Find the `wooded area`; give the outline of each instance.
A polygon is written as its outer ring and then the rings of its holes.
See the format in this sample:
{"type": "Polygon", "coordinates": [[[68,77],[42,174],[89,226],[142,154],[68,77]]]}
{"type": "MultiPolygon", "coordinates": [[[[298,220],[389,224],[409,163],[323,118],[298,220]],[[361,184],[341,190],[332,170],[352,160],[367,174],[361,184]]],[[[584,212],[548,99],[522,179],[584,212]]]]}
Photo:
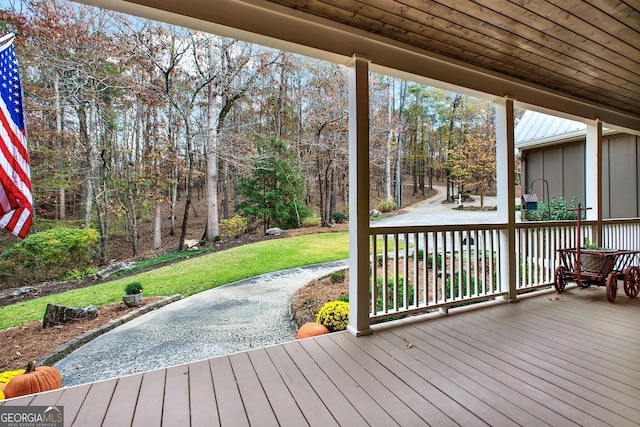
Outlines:
{"type": "MultiPolygon", "coordinates": [[[[134,257],[139,251],[139,222],[154,221],[154,249],[170,247],[182,248],[187,232],[194,198],[206,200],[207,226],[198,232],[208,242],[218,239],[221,221],[242,213],[254,229],[276,225],[284,227],[300,226],[305,217],[317,218],[319,224],[328,226],[335,211],[346,213],[348,192],[348,148],[346,67],[213,35],[105,11],[60,0],[13,1],[7,10],[0,11],[0,33],[17,32],[16,49],[22,73],[36,220],[70,221],[97,228],[100,235],[102,262],[109,261],[109,235],[127,233],[134,257]],[[172,241],[162,241],[163,218],[169,217],[172,241]]],[[[371,76],[371,207],[389,199],[401,207],[408,182],[414,195],[423,193],[436,181],[447,181],[448,192],[470,190],[481,195],[493,189],[495,174],[494,108],[489,102],[385,76],[371,76]]]]}

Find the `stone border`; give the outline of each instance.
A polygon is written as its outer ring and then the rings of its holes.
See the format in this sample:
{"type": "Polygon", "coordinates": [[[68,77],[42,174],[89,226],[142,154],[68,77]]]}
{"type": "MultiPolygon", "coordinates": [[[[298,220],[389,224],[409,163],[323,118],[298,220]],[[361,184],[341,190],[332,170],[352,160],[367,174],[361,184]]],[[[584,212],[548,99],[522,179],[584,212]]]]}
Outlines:
{"type": "Polygon", "coordinates": [[[74,350],[103,334],[144,314],[178,300],[183,297],[179,294],[174,295],[151,303],[130,312],[120,317],[93,329],[85,332],[74,339],[60,346],[50,353],[41,358],[36,361],[36,366],[46,365],[51,366],[56,362],[64,358],[74,350]]]}

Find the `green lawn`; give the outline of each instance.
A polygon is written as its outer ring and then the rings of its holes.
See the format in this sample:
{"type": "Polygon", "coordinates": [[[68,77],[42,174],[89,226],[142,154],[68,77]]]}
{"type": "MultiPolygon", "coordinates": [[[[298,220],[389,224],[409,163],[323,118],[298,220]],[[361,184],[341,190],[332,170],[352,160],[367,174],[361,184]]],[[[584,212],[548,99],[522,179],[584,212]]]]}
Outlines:
{"type": "Polygon", "coordinates": [[[121,300],[124,287],[128,282],[139,281],[143,286],[144,296],[167,296],[175,294],[186,296],[246,278],[278,270],[348,258],[348,232],[313,234],[266,241],[242,246],[189,259],[156,269],[85,288],[48,296],[0,308],[0,329],[4,329],[42,318],[47,304],[52,303],[75,307],[91,305],[99,306],[121,300]]]}

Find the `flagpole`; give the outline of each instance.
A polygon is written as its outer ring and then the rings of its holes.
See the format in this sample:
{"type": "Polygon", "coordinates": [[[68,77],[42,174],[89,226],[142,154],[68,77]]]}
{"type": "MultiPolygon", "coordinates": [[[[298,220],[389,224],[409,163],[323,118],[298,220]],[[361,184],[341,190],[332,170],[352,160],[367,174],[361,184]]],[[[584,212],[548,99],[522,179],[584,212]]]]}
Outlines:
{"type": "Polygon", "coordinates": [[[16,37],[16,34],[12,32],[9,33],[1,37],[0,38],[0,45],[1,45],[12,40],[12,39],[16,37]]]}

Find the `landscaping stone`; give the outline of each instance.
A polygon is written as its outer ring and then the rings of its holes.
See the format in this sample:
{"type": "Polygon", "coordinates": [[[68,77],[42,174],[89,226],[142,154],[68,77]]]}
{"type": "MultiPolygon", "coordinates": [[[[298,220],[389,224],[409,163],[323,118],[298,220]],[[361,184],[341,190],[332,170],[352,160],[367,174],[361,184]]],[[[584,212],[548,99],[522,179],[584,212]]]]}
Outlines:
{"type": "Polygon", "coordinates": [[[136,264],[129,262],[116,262],[101,270],[96,273],[97,278],[104,278],[118,271],[125,270],[132,268],[136,264]]]}
{"type": "Polygon", "coordinates": [[[85,317],[96,318],[98,315],[98,311],[96,307],[91,305],[86,307],[73,308],[49,303],[47,305],[43,320],[43,328],[54,326],[65,323],[75,318],[80,318],[85,317]]]}
{"type": "Polygon", "coordinates": [[[11,296],[18,296],[29,293],[38,291],[35,287],[31,286],[24,286],[10,293],[11,296]]]}

